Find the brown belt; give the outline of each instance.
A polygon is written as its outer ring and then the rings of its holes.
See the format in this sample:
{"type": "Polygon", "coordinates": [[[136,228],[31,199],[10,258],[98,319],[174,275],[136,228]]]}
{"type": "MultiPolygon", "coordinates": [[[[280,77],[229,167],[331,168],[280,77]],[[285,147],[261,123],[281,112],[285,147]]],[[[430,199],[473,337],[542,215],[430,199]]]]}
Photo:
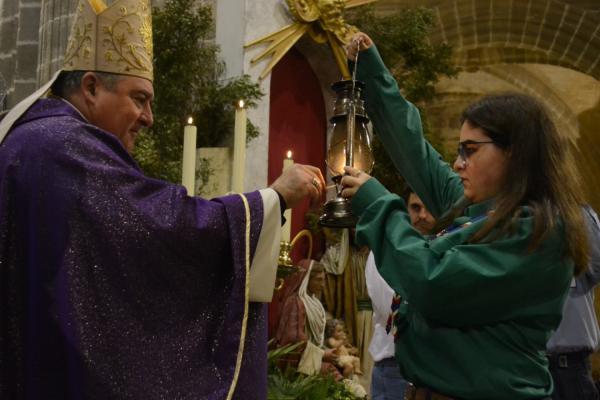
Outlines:
{"type": "Polygon", "coordinates": [[[405,400],[455,400],[454,398],[438,393],[426,388],[419,388],[412,385],[409,385],[406,390],[405,395],[405,400]]]}

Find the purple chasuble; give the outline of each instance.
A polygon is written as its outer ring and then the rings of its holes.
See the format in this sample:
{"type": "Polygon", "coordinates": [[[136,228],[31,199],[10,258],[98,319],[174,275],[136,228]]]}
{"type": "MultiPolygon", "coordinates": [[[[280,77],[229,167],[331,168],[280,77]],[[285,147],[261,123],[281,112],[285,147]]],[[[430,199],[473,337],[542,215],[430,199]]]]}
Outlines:
{"type": "MultiPolygon", "coordinates": [[[[246,215],[241,196],[228,196],[209,201],[187,196],[184,187],[146,177],[115,136],[86,122],[74,108],[59,99],[41,99],[14,126],[0,149],[0,399],[225,399],[233,378],[244,312],[246,215]]],[[[234,399],[266,399],[266,306],[251,303],[242,366],[234,399]]],[[[262,200],[259,192],[247,193],[251,216],[251,256],[255,250],[263,220],[262,200]]]]}

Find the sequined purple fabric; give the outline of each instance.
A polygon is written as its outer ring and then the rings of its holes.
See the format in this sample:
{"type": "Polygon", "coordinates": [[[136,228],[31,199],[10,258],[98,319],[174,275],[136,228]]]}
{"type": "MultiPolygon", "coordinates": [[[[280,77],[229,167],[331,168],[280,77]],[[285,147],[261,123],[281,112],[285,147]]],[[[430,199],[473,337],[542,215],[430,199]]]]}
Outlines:
{"type": "MultiPolygon", "coordinates": [[[[228,196],[211,201],[188,197],[183,187],[146,177],[114,136],[86,123],[73,108],[59,99],[43,99],[34,104],[15,126],[0,148],[0,399],[225,399],[232,379],[238,349],[243,311],[245,209],[239,196],[228,196]]],[[[243,363],[235,399],[266,399],[266,311],[264,305],[252,304],[243,363]]],[[[251,251],[255,249],[263,218],[262,202],[258,191],[247,195],[251,209],[251,251]]]]}

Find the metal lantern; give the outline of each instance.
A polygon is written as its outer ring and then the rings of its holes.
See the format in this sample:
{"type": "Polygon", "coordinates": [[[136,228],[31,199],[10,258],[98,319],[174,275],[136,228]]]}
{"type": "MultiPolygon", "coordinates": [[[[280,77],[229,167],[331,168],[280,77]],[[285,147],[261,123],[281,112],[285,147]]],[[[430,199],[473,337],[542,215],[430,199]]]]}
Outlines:
{"type": "Polygon", "coordinates": [[[356,217],[352,214],[349,201],[341,196],[341,189],[340,182],[344,172],[344,166],[350,166],[370,173],[374,162],[371,147],[371,141],[368,126],[369,120],[365,112],[364,102],[361,98],[361,93],[364,87],[364,83],[356,80],[343,80],[333,84],[332,88],[336,94],[333,115],[330,119],[328,135],[330,139],[326,162],[333,181],[336,185],[336,197],[325,204],[323,214],[320,218],[319,223],[324,226],[338,228],[347,228],[356,226],[356,217]]]}

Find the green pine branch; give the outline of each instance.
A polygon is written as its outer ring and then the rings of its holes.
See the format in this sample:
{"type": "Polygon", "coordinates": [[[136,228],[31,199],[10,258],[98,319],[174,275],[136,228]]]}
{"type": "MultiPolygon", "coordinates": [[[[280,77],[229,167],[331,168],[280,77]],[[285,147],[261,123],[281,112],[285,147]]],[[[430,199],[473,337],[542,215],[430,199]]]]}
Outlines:
{"type": "MultiPolygon", "coordinates": [[[[244,99],[248,107],[254,107],[263,95],[258,84],[253,82],[248,75],[224,81],[225,64],[219,59],[219,48],[214,43],[214,23],[211,6],[207,5],[196,5],[194,0],[167,0],[162,8],[153,8],[154,81],[155,97],[153,106],[154,126],[139,136],[134,156],[147,175],[173,182],[179,182],[181,178],[181,162],[183,142],[183,127],[188,117],[192,116],[198,129],[197,147],[232,146],[234,125],[234,107],[239,99],[244,99]]],[[[260,131],[248,120],[247,137],[248,142],[258,135],[260,131]]]]}

